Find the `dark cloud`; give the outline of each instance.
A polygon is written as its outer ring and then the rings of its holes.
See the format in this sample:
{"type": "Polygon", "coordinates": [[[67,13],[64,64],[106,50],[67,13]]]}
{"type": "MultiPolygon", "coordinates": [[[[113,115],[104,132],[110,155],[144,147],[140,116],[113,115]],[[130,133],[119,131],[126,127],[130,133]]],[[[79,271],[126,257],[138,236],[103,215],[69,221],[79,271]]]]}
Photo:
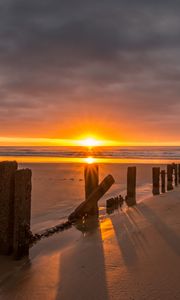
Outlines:
{"type": "MultiPolygon", "coordinates": [[[[180,47],[180,1],[175,1],[119,0],[89,1],[71,0],[67,1],[47,0],[36,1],[2,0],[0,6],[0,126],[6,121],[9,125],[9,133],[16,128],[19,133],[19,122],[21,118],[26,126],[25,120],[31,120],[31,126],[27,123],[27,131],[35,127],[38,122],[42,124],[52,124],[52,129],[59,121],[59,115],[61,115],[62,126],[67,126],[66,121],[78,119],[81,115],[85,120],[98,117],[101,111],[104,120],[109,120],[109,124],[118,125],[118,118],[122,119],[124,123],[129,122],[129,118],[135,122],[131,125],[139,127],[142,120],[149,131],[153,132],[157,123],[162,133],[164,125],[174,132],[178,133],[177,125],[179,121],[180,106],[179,101],[180,59],[179,55],[180,47]]],[[[0,135],[4,135],[2,129],[0,135]]]]}

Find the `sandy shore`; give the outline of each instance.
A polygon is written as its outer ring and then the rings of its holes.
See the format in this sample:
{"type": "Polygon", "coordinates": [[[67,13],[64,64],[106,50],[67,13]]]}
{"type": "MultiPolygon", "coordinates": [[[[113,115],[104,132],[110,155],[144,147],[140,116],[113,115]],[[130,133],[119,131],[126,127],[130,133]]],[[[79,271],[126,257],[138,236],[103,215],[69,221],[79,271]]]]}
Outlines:
{"type": "Polygon", "coordinates": [[[180,287],[179,283],[180,257],[180,189],[178,186],[174,191],[142,201],[134,208],[126,209],[107,218],[102,217],[98,228],[92,228],[84,233],[74,228],[41,241],[31,249],[29,261],[11,263],[9,258],[0,257],[0,299],[5,300],[17,299],[22,300],[38,299],[49,300],[99,299],[148,300],[166,299],[171,300],[180,299],[180,287]]]}
{"type": "MultiPolygon", "coordinates": [[[[31,169],[33,174],[32,181],[33,186],[32,193],[32,206],[31,229],[35,232],[54,225],[61,222],[83,201],[85,196],[84,185],[84,164],[75,164],[71,163],[67,164],[43,164],[39,163],[37,164],[23,164],[19,166],[23,168],[27,167],[31,169]]],[[[115,179],[115,183],[102,199],[100,202],[100,206],[104,206],[107,198],[120,194],[120,193],[125,196],[126,192],[126,186],[127,170],[128,164],[100,164],[99,166],[100,182],[108,174],[112,174],[115,179]]],[[[152,170],[153,164],[142,164],[137,164],[137,197],[138,201],[151,195],[152,189],[152,170]]],[[[154,165],[157,166],[161,166],[162,169],[167,167],[164,165],[154,165]]]]}

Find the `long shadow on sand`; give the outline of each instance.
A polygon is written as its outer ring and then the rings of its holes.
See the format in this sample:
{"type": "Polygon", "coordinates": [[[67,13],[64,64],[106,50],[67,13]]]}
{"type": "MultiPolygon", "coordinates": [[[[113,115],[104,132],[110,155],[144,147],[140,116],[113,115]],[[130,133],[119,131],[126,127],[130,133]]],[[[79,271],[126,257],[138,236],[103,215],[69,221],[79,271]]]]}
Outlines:
{"type": "Polygon", "coordinates": [[[144,203],[140,203],[137,208],[146,219],[152,224],[168,245],[174,252],[176,255],[180,256],[180,238],[172,229],[168,227],[168,225],[164,223],[160,217],[150,208],[145,204],[144,203]]]}
{"type": "MultiPolygon", "coordinates": [[[[7,283],[0,287],[0,300],[9,300],[13,299],[24,300],[24,299],[31,300],[44,300],[48,299],[57,300],[81,300],[88,299],[86,300],[99,299],[108,300],[108,294],[105,270],[104,252],[103,249],[101,233],[97,220],[96,219],[96,224],[91,224],[90,228],[82,228],[83,233],[82,235],[77,235],[77,238],[73,242],[67,241],[62,242],[68,234],[58,234],[46,240],[40,242],[34,250],[33,259],[17,270],[10,277],[7,283]]],[[[73,237],[70,234],[68,239],[73,237]]]]}
{"type": "Polygon", "coordinates": [[[113,222],[113,218],[112,217],[112,222],[114,230],[117,240],[123,258],[126,265],[128,266],[132,266],[136,262],[137,258],[136,250],[135,249],[132,239],[130,235],[129,228],[128,229],[129,223],[128,221],[125,217],[123,223],[121,223],[121,226],[113,222]]]}
{"type": "Polygon", "coordinates": [[[135,218],[132,218],[130,211],[121,215],[121,222],[114,222],[113,218],[111,219],[118,244],[124,260],[124,263],[129,267],[133,266],[137,261],[138,259],[138,255],[137,253],[139,250],[146,255],[146,249],[147,243],[146,239],[140,230],[134,219],[135,218]]]}
{"type": "Polygon", "coordinates": [[[89,228],[83,228],[79,225],[77,225],[77,229],[82,230],[83,234],[82,238],[72,247],[64,252],[61,256],[61,260],[59,274],[59,287],[57,293],[56,300],[72,300],[76,299],[78,300],[87,299],[85,300],[100,299],[107,300],[109,299],[108,295],[106,274],[105,273],[105,263],[101,232],[100,230],[98,221],[96,220],[96,224],[91,223],[89,228]]]}

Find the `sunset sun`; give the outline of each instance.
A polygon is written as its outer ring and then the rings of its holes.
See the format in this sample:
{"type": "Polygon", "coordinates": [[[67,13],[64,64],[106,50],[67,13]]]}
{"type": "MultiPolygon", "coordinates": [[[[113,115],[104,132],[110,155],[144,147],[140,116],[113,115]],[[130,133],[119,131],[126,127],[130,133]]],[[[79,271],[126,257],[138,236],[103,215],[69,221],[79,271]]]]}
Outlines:
{"type": "Polygon", "coordinates": [[[80,145],[86,147],[93,147],[102,145],[102,142],[98,140],[97,140],[94,138],[89,137],[80,141],[80,145]]]}

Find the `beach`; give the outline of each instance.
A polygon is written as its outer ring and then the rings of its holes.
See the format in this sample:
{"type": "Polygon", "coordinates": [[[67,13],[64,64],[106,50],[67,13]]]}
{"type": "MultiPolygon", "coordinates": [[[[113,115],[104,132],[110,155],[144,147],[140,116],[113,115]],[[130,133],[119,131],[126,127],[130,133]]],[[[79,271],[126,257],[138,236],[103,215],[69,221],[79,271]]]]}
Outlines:
{"type": "Polygon", "coordinates": [[[30,257],[20,262],[9,262],[8,258],[0,257],[3,272],[0,277],[0,299],[4,300],[17,299],[53,299],[63,299],[67,300],[76,299],[127,299],[150,300],[165,299],[172,300],[180,298],[179,278],[180,232],[179,216],[180,212],[180,187],[174,189],[174,191],[140,201],[134,208],[123,208],[123,211],[117,211],[114,215],[100,217],[99,226],[90,226],[88,232],[82,232],[74,227],[68,230],[41,241],[30,250],[30,257]]]}
{"type": "MultiPolygon", "coordinates": [[[[16,262],[10,257],[0,256],[0,299],[5,300],[17,299],[22,300],[39,299],[48,300],[95,299],[99,300],[114,299],[133,300],[180,299],[180,290],[178,286],[178,279],[180,239],[179,233],[180,225],[179,219],[180,207],[180,188],[176,187],[172,192],[152,197],[152,167],[159,167],[165,171],[168,163],[172,163],[172,158],[170,153],[165,157],[160,156],[158,152],[150,160],[146,151],[146,159],[138,158],[121,159],[103,157],[103,161],[97,159],[99,170],[99,177],[100,183],[107,174],[113,174],[115,183],[99,202],[99,218],[90,218],[86,223],[78,222],[69,229],[55,234],[38,242],[31,247],[29,257],[16,262]],[[127,184],[127,168],[135,165],[137,169],[137,186],[136,190],[137,206],[129,208],[125,205],[110,214],[106,211],[106,199],[120,195],[125,197],[127,184]]],[[[28,168],[32,170],[31,230],[33,234],[66,221],[69,215],[85,198],[84,168],[88,164],[79,156],[77,162],[68,157],[68,161],[52,162],[52,156],[48,157],[28,156],[23,157],[17,156],[9,156],[10,160],[16,159],[19,163],[19,168],[28,168]]],[[[175,161],[179,164],[179,155],[175,161]]]]}
{"type": "MultiPolygon", "coordinates": [[[[32,202],[31,225],[32,230],[34,233],[47,227],[53,226],[66,220],[68,216],[85,198],[84,181],[84,171],[85,163],[73,163],[53,163],[20,164],[19,168],[30,168],[32,171],[32,202]]],[[[137,202],[149,197],[152,193],[152,166],[159,166],[163,169],[165,169],[166,165],[162,163],[158,164],[148,164],[144,163],[138,164],[135,162],[134,164],[120,163],[103,163],[99,164],[99,173],[100,181],[109,174],[112,174],[115,180],[115,184],[111,188],[99,202],[100,210],[101,214],[105,214],[106,199],[120,194],[124,196],[126,195],[127,170],[128,166],[137,165],[137,202]]]]}

